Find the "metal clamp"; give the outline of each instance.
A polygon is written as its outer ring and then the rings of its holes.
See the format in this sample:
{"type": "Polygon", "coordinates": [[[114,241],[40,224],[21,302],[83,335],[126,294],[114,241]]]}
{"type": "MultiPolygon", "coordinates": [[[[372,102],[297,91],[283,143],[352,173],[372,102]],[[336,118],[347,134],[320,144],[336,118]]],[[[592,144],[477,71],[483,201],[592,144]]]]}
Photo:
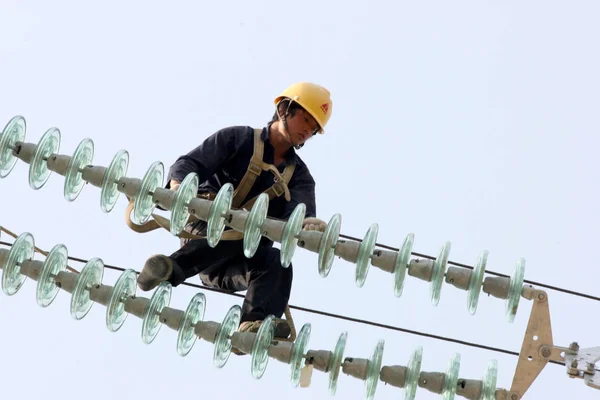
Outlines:
{"type": "Polygon", "coordinates": [[[587,386],[600,390],[600,374],[596,374],[595,363],[600,360],[600,347],[580,350],[577,343],[572,343],[568,348],[553,345],[552,331],[547,292],[528,286],[524,286],[522,294],[524,298],[534,301],[516,369],[510,392],[507,397],[511,400],[520,400],[549,361],[553,361],[565,364],[568,376],[572,378],[583,378],[587,386]]]}
{"type": "Polygon", "coordinates": [[[596,364],[600,359],[600,347],[580,349],[578,343],[574,342],[565,353],[565,365],[569,377],[583,379],[586,385],[596,389],[600,389],[600,375],[596,368],[596,364]]]}

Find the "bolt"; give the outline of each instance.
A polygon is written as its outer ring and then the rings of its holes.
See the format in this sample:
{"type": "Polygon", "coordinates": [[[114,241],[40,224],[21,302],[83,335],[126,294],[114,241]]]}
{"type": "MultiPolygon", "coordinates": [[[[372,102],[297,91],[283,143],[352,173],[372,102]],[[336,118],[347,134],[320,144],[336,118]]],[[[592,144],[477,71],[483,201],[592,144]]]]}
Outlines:
{"type": "Polygon", "coordinates": [[[518,400],[519,396],[516,394],[512,394],[511,396],[511,400],[518,400]]]}
{"type": "Polygon", "coordinates": [[[568,376],[570,379],[574,379],[578,377],[579,375],[578,371],[572,372],[574,371],[568,370],[570,371],[567,371],[568,376]]]}
{"type": "Polygon", "coordinates": [[[573,368],[577,368],[578,366],[578,364],[577,360],[573,360],[571,364],[572,369],[573,368]]]}
{"type": "Polygon", "coordinates": [[[574,342],[570,344],[569,349],[576,352],[579,350],[579,346],[577,342],[574,342]]]}
{"type": "Polygon", "coordinates": [[[546,358],[551,356],[551,349],[549,347],[545,346],[542,349],[542,356],[546,358]]]}
{"type": "Polygon", "coordinates": [[[588,368],[587,366],[588,371],[593,372],[595,369],[595,364],[591,363],[588,363],[588,368]]]}
{"type": "Polygon", "coordinates": [[[545,294],[543,293],[539,293],[537,297],[538,297],[538,300],[543,301],[545,298],[545,294]]]}

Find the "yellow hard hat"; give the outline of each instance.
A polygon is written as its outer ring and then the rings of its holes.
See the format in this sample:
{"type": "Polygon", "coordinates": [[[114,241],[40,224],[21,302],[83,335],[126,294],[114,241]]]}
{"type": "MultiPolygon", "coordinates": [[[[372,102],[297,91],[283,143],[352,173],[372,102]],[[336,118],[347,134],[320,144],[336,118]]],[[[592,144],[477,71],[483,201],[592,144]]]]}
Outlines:
{"type": "Polygon", "coordinates": [[[320,127],[319,132],[324,133],[325,126],[330,118],[332,111],[332,102],[330,96],[330,92],[322,86],[316,84],[305,82],[300,82],[292,85],[285,89],[274,101],[276,105],[283,99],[288,98],[296,102],[312,116],[316,120],[320,127]]]}

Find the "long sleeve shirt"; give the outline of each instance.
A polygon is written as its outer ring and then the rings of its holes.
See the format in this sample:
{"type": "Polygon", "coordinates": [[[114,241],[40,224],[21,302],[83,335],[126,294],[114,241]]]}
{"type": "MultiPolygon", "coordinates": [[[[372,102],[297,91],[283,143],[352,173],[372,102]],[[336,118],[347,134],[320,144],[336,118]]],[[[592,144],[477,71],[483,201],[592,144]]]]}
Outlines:
{"type": "MultiPolygon", "coordinates": [[[[199,145],[188,153],[179,157],[169,169],[166,188],[170,188],[170,180],[181,182],[188,173],[195,172],[199,176],[199,184],[198,193],[217,193],[222,185],[229,182],[236,188],[245,174],[252,156],[254,147],[254,129],[248,126],[233,126],[219,130],[207,138],[199,145]]],[[[287,154],[283,163],[275,167],[282,173],[284,168],[292,161],[296,161],[296,167],[288,185],[291,196],[291,201],[287,202],[283,195],[272,199],[269,203],[268,216],[280,219],[287,220],[295,208],[300,203],[304,203],[306,207],[306,217],[316,217],[315,182],[307,166],[292,148],[287,154]]],[[[264,170],[257,179],[244,201],[250,200],[272,186],[274,182],[274,175],[264,170]]],[[[261,137],[264,142],[263,162],[274,164],[274,148],[269,140],[269,126],[263,128],[261,137]]]]}

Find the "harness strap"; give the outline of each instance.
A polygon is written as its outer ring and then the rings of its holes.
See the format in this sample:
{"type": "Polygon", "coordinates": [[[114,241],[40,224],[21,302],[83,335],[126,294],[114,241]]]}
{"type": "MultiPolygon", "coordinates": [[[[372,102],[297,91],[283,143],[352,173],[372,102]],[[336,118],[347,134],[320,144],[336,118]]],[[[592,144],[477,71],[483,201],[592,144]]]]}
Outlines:
{"type": "MultiPolygon", "coordinates": [[[[266,190],[264,191],[268,196],[270,200],[283,194],[286,193],[286,200],[289,201],[291,200],[291,195],[288,199],[289,190],[287,186],[294,172],[296,166],[294,162],[293,164],[286,165],[280,179],[276,178],[274,184],[266,190]]],[[[247,201],[241,208],[251,209],[258,197],[258,195],[253,198],[247,201]]]]}
{"type": "Polygon", "coordinates": [[[251,158],[246,172],[236,189],[233,196],[232,207],[237,208],[240,206],[258,177],[263,172],[263,166],[264,144],[260,137],[262,132],[260,128],[254,128],[254,147],[253,154],[251,158]]]}
{"type": "Polygon", "coordinates": [[[293,342],[296,340],[297,334],[295,324],[292,317],[290,309],[288,304],[286,307],[284,312],[285,316],[285,320],[288,324],[291,332],[289,338],[278,338],[279,341],[293,342]]]}
{"type": "MultiPolygon", "coordinates": [[[[151,214],[153,220],[150,220],[140,225],[135,223],[131,219],[131,213],[134,207],[134,199],[130,199],[126,211],[126,224],[134,231],[138,233],[146,233],[161,228],[163,228],[170,232],[170,220],[158,214],[151,214]]],[[[227,230],[222,233],[221,240],[239,240],[243,239],[243,232],[239,232],[234,230],[227,230]]],[[[186,239],[205,239],[207,236],[195,235],[185,231],[181,231],[177,236],[186,239]]],[[[188,221],[196,220],[196,216],[190,215],[190,219],[188,221]]]]}

